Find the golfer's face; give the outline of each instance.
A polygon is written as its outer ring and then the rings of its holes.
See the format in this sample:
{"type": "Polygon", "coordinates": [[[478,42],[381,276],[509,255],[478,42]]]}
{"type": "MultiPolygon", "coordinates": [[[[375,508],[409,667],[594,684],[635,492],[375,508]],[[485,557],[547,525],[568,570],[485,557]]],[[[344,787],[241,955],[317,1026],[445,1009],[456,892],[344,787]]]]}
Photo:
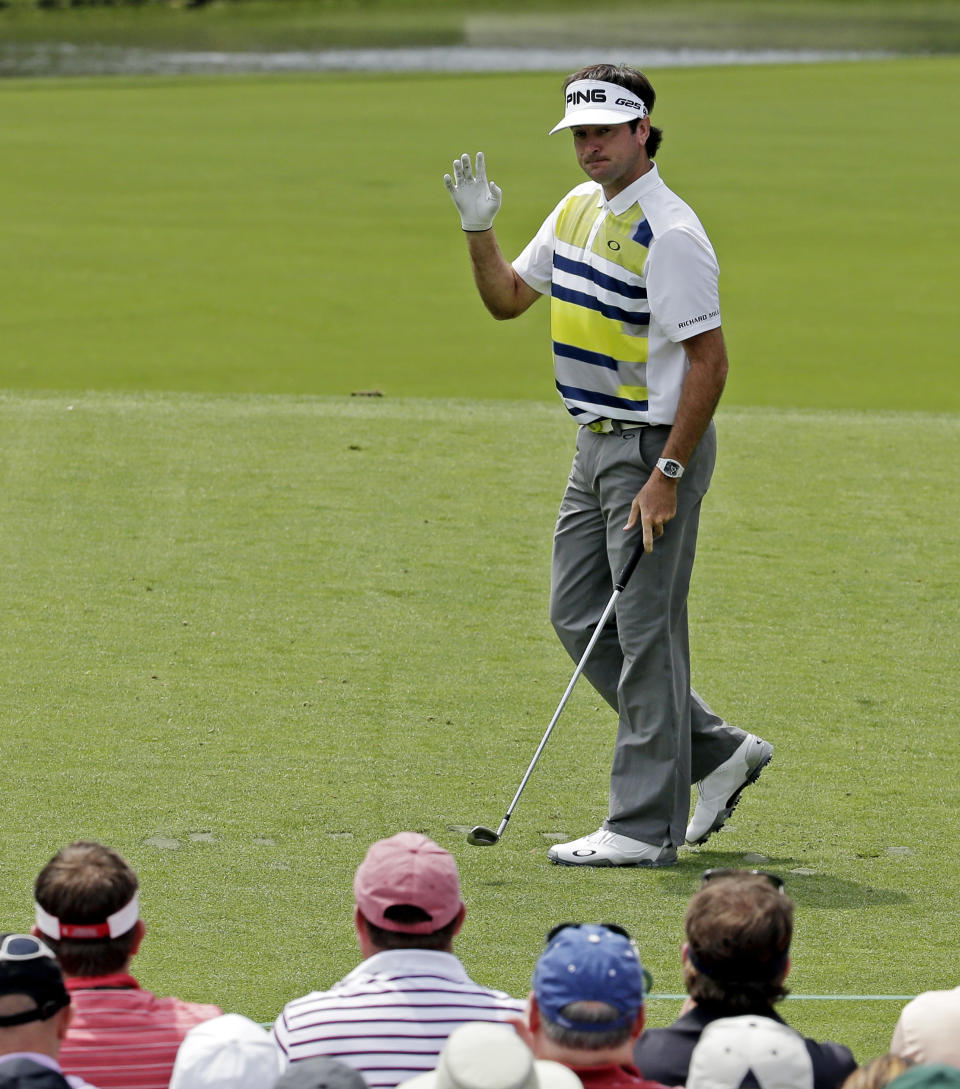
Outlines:
{"type": "Polygon", "coordinates": [[[649,123],[644,119],[633,133],[628,123],[608,126],[581,126],[572,129],[575,150],[579,164],[589,177],[603,186],[606,196],[610,198],[642,175],[647,168],[648,161],[644,149],[649,123]]]}

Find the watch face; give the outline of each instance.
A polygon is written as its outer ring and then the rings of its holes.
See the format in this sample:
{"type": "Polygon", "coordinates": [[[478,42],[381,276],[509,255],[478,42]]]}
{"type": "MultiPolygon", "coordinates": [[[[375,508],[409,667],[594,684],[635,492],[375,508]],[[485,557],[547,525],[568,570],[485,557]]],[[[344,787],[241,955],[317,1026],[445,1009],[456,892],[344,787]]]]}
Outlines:
{"type": "Polygon", "coordinates": [[[683,469],[679,462],[671,459],[663,459],[658,463],[659,467],[665,476],[672,478],[677,478],[681,476],[683,469]]]}

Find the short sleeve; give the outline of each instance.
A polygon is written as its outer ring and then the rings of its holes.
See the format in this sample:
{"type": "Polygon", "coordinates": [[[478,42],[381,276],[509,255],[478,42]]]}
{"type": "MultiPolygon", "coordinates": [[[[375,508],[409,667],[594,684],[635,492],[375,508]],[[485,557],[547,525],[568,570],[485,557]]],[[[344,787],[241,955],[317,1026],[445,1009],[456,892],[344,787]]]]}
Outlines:
{"type": "Polygon", "coordinates": [[[674,227],[655,239],[651,246],[646,271],[646,286],[651,313],[670,341],[679,342],[697,334],[721,326],[718,284],[719,266],[710,242],[685,227],[674,227]]]}
{"type": "Polygon", "coordinates": [[[551,291],[557,219],[563,202],[561,202],[546,219],[536,234],[513,263],[514,270],[528,285],[541,294],[549,295],[551,291]]]}

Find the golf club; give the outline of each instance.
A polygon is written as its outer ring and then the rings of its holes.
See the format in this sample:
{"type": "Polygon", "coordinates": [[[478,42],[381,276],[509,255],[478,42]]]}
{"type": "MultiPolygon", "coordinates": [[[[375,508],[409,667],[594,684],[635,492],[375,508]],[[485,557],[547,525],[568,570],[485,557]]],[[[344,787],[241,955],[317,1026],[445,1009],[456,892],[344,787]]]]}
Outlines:
{"type": "Polygon", "coordinates": [[[514,797],[496,831],[484,826],[475,826],[467,835],[467,843],[476,846],[491,846],[497,844],[503,835],[515,807],[567,702],[588,660],[601,633],[643,553],[644,552],[642,536],[635,549],[623,567],[616,581],[614,590],[548,726],[516,792],[514,797]]]}

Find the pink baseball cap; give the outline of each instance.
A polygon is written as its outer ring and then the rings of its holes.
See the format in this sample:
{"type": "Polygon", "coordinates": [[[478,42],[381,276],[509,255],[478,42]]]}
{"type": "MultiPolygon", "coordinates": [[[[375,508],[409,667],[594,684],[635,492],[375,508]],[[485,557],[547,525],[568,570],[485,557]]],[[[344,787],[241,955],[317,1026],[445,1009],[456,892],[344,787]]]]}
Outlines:
{"type": "Polygon", "coordinates": [[[421,833],[401,832],[389,838],[375,842],[369,849],[354,878],[354,890],[357,907],[368,921],[385,930],[413,934],[433,933],[452,922],[463,906],[456,863],[452,855],[421,833]],[[388,910],[402,906],[412,906],[424,912],[430,918],[414,922],[402,922],[388,916],[388,910]]]}

